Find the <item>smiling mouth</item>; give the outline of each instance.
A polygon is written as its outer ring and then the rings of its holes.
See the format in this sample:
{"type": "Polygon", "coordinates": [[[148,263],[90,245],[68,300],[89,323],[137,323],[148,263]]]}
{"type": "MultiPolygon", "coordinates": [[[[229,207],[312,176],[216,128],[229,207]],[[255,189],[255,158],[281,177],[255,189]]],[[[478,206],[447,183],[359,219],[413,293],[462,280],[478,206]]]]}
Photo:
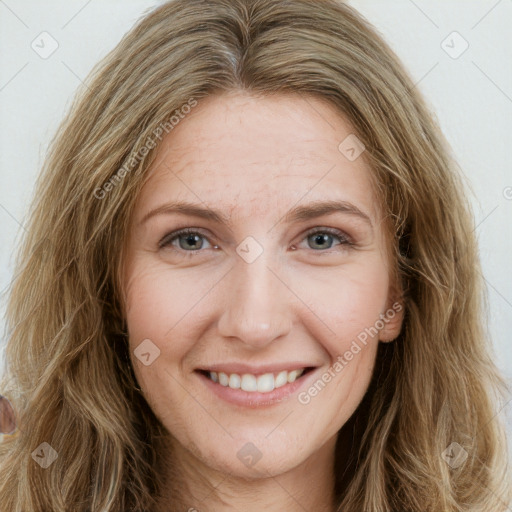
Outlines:
{"type": "Polygon", "coordinates": [[[305,367],[288,371],[284,370],[279,372],[271,373],[266,373],[258,375],[247,373],[241,374],[200,370],[198,371],[216,384],[233,389],[239,389],[251,393],[269,393],[278,388],[285,386],[286,384],[294,382],[314,369],[313,367],[305,367]]]}

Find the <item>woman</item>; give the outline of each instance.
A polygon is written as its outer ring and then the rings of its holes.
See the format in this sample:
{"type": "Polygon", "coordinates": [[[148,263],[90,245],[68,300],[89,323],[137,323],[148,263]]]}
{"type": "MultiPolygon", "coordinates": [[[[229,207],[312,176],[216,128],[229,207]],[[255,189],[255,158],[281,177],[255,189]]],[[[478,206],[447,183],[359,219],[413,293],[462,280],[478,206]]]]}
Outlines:
{"type": "Polygon", "coordinates": [[[506,388],[488,353],[481,311],[482,287],[471,215],[447,144],[406,72],[383,40],[354,10],[337,1],[219,0],[176,0],[161,6],[141,21],[97,68],[61,128],[42,174],[8,309],[11,334],[6,352],[9,375],[2,387],[15,403],[22,433],[0,445],[0,498],[5,511],[247,510],[401,511],[506,511],[511,498],[503,428],[496,418],[494,395],[506,388]]]}

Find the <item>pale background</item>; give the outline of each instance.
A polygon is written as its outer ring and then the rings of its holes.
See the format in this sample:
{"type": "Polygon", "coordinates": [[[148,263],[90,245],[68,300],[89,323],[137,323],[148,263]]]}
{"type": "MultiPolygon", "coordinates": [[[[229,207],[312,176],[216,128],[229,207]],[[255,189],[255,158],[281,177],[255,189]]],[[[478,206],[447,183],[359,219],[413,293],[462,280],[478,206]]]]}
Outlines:
{"type": "MultiPolygon", "coordinates": [[[[389,1],[351,0],[352,4],[376,26],[402,60],[435,113],[474,191],[473,202],[484,273],[489,289],[490,325],[498,365],[512,383],[512,273],[511,266],[512,240],[510,222],[512,218],[512,45],[512,0],[457,1],[453,0],[395,0],[389,1]]],[[[96,0],[0,0],[0,315],[4,312],[6,291],[13,272],[13,249],[24,229],[23,225],[34,182],[49,142],[70,102],[74,92],[94,64],[112,48],[141,15],[160,2],[147,0],[100,1],[96,0]],[[49,56],[43,54],[57,44],[58,48],[49,56]],[[43,58],[31,47],[32,41],[37,50],[48,58],[43,58]]],[[[507,415],[512,427],[512,401],[495,411],[507,415]]],[[[2,332],[1,349],[7,336],[2,332]]],[[[2,364],[2,353],[0,349],[0,372],[2,364]]]]}

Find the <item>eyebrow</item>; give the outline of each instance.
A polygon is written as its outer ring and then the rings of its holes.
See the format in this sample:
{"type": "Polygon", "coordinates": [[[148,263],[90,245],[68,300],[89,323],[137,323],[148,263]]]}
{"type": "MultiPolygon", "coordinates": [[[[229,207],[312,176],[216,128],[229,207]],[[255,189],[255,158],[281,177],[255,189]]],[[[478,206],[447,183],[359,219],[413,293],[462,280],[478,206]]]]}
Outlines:
{"type": "MultiPolygon", "coordinates": [[[[346,201],[338,200],[321,201],[321,200],[304,205],[294,207],[283,216],[278,222],[282,222],[289,223],[308,220],[327,215],[338,213],[343,213],[358,217],[373,227],[372,221],[368,215],[352,203],[346,201]]],[[[140,224],[144,223],[154,216],[164,214],[182,214],[209,220],[220,224],[229,225],[229,218],[220,211],[213,208],[206,208],[196,204],[184,201],[178,201],[162,205],[150,211],[141,219],[140,224]]]]}

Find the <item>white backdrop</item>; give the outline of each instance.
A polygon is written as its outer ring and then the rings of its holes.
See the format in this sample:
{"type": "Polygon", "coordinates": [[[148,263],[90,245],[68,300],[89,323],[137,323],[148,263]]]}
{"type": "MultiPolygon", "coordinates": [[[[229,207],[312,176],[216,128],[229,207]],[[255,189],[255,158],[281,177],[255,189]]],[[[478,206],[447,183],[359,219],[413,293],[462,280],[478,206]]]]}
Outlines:
{"type": "MultiPolygon", "coordinates": [[[[474,192],[473,202],[485,278],[489,288],[490,324],[498,364],[512,383],[512,272],[511,268],[512,240],[510,222],[512,218],[512,59],[512,0],[480,0],[469,2],[461,0],[351,0],[352,4],[375,25],[403,61],[434,111],[474,192]]],[[[14,247],[24,229],[23,225],[34,182],[49,142],[70,102],[75,90],[96,62],[112,48],[140,16],[160,2],[148,0],[99,1],[95,0],[0,0],[0,289],[1,293],[0,312],[3,316],[6,289],[12,276],[14,247]]],[[[500,411],[512,417],[512,401],[500,411]]],[[[7,337],[3,331],[0,348],[7,337]]]]}

